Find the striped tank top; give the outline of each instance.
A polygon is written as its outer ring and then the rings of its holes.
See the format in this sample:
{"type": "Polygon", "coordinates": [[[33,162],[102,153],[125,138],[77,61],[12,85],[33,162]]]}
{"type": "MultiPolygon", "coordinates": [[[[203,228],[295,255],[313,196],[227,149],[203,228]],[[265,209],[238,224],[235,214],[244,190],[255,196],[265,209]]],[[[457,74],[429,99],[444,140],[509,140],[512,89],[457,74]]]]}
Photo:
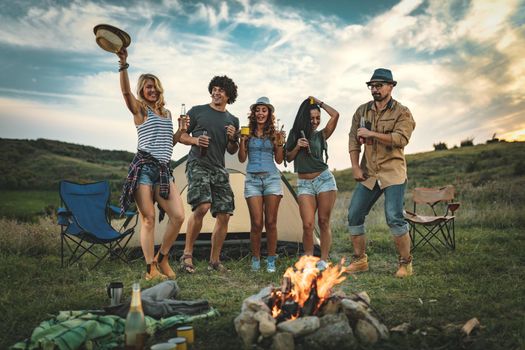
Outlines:
{"type": "Polygon", "coordinates": [[[138,136],[138,150],[147,152],[161,162],[168,163],[171,159],[173,148],[173,124],[170,117],[166,118],[156,115],[148,106],[147,111],[147,119],[142,125],[136,125],[138,136]]]}

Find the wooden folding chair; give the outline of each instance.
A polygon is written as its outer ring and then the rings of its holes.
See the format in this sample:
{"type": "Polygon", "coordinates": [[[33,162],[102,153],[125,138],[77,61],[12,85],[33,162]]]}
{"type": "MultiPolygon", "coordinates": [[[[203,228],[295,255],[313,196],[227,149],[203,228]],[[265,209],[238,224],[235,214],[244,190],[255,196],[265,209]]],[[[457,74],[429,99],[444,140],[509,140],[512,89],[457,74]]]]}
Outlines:
{"type": "Polygon", "coordinates": [[[456,245],[455,240],[455,218],[454,214],[461,204],[453,202],[455,193],[454,186],[448,185],[440,188],[415,188],[413,191],[413,197],[414,207],[413,212],[405,211],[405,218],[409,222],[410,228],[409,232],[412,243],[412,251],[421,246],[428,244],[440,255],[440,252],[436,245],[440,244],[446,248],[454,250],[456,245]],[[431,208],[433,215],[421,215],[416,213],[416,206],[419,205],[427,205],[431,208]],[[438,215],[437,210],[444,205],[444,215],[438,215]]]}

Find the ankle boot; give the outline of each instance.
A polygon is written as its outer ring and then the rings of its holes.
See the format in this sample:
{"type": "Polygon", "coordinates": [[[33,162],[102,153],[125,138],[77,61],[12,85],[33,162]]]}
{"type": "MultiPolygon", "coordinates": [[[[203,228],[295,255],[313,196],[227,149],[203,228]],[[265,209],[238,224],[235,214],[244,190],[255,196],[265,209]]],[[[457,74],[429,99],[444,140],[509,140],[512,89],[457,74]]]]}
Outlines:
{"type": "Polygon", "coordinates": [[[362,272],[368,271],[369,268],[368,263],[368,257],[366,253],[361,256],[352,255],[352,262],[347,269],[347,271],[351,273],[362,272]]]}
{"type": "Polygon", "coordinates": [[[399,267],[395,275],[398,278],[404,278],[413,275],[412,260],[412,255],[411,255],[406,259],[399,257],[399,267]]]}
{"type": "Polygon", "coordinates": [[[169,254],[165,255],[162,256],[162,260],[160,261],[159,262],[160,251],[160,249],[153,261],[157,262],[157,263],[161,273],[166,276],[170,279],[174,279],[176,278],[176,274],[171,267],[169,263],[169,254]]]}
{"type": "Polygon", "coordinates": [[[144,278],[147,282],[148,281],[156,279],[160,280],[164,280],[168,279],[168,277],[160,272],[160,271],[156,262],[154,261],[150,266],[150,270],[149,272],[147,271],[144,278]]]}

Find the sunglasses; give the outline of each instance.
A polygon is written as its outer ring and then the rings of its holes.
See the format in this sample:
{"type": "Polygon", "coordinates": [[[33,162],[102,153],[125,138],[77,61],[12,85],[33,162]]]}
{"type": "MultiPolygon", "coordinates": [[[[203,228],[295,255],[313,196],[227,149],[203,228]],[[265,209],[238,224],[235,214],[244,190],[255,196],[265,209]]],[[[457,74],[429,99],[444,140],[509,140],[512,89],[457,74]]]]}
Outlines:
{"type": "Polygon", "coordinates": [[[381,83],[377,83],[373,84],[369,84],[367,85],[370,90],[371,90],[375,88],[377,90],[381,89],[384,85],[388,85],[387,84],[381,83]]]}

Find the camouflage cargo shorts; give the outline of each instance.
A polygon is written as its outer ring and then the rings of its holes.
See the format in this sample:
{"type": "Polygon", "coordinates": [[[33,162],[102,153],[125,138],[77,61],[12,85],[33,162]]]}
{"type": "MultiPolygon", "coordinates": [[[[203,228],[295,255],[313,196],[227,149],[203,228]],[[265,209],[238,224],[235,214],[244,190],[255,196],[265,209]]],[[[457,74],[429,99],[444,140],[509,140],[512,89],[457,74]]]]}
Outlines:
{"type": "Polygon", "coordinates": [[[187,164],[186,174],[188,182],[187,201],[191,206],[193,212],[201,203],[211,203],[211,213],[214,218],[217,213],[225,213],[232,214],[235,208],[234,203],[234,195],[229,182],[229,175],[226,169],[216,166],[200,164],[198,161],[193,161],[187,164]]]}

